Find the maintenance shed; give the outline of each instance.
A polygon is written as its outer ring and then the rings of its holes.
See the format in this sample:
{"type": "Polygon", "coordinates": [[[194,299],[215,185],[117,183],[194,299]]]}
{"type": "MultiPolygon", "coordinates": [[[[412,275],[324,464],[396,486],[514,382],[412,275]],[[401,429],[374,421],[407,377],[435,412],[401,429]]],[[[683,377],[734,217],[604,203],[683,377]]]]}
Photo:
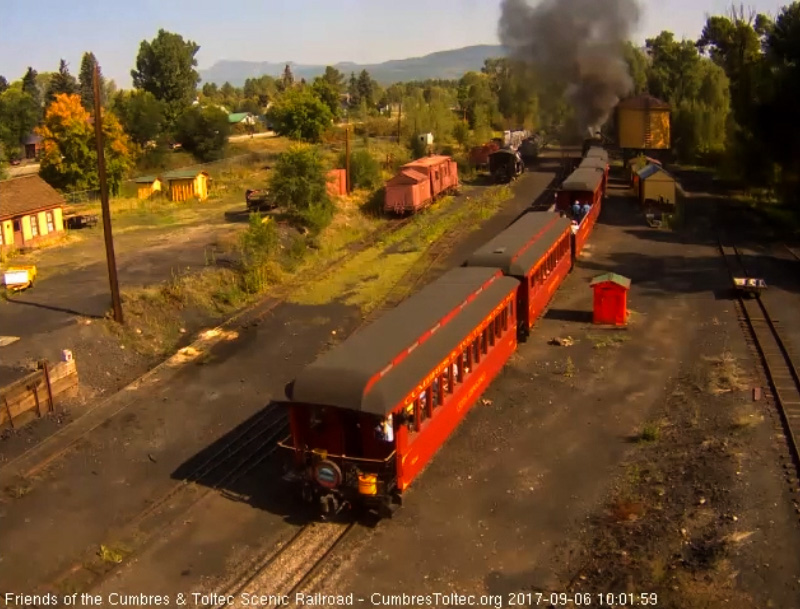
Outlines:
{"type": "Polygon", "coordinates": [[[678,186],[676,178],[669,173],[659,165],[649,164],[639,170],[637,174],[639,186],[639,195],[640,203],[643,204],[647,201],[653,201],[657,202],[661,200],[672,205],[676,205],[678,186]]]}

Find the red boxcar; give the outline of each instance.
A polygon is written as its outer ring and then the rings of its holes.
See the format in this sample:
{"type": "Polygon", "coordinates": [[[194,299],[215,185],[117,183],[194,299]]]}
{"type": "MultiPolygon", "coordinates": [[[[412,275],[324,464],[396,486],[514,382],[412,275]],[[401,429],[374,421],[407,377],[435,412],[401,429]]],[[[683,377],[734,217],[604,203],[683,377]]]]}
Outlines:
{"type": "Polygon", "coordinates": [[[478,168],[483,168],[488,166],[490,154],[500,149],[500,145],[496,142],[491,142],[481,146],[473,147],[470,152],[469,158],[472,165],[478,168]]]}
{"type": "Polygon", "coordinates": [[[414,212],[422,208],[431,202],[431,190],[430,181],[426,175],[411,169],[403,169],[385,184],[385,202],[384,207],[385,211],[398,214],[414,212]]]}
{"type": "Polygon", "coordinates": [[[301,484],[305,499],[319,503],[324,513],[336,512],[345,504],[366,506],[388,516],[401,501],[402,493],[421,472],[516,349],[516,295],[520,282],[493,268],[455,268],[370,325],[348,338],[305,369],[289,387],[291,437],[279,444],[293,452],[293,466],[287,477],[301,484]]]}
{"type": "Polygon", "coordinates": [[[386,195],[384,209],[390,212],[395,212],[399,209],[403,212],[411,212],[416,211],[430,204],[438,197],[456,189],[458,185],[458,177],[457,164],[450,157],[437,155],[422,158],[401,166],[399,174],[386,183],[386,195]],[[417,173],[427,179],[428,189],[426,196],[420,179],[417,173]]]}
{"type": "Polygon", "coordinates": [[[541,314],[572,267],[571,238],[571,220],[551,212],[529,212],[470,256],[466,262],[466,266],[499,268],[507,275],[519,279],[520,285],[517,296],[518,335],[521,340],[528,336],[530,329],[541,314]]]}

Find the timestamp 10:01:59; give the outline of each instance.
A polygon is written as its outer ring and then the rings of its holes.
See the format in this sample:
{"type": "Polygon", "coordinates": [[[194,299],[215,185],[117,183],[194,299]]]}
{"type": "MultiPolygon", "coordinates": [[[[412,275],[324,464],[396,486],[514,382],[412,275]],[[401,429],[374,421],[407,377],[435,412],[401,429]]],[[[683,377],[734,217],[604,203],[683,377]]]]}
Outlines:
{"type": "Polygon", "coordinates": [[[509,595],[510,606],[517,606],[521,607],[530,606],[564,607],[604,607],[608,608],[629,607],[657,607],[658,598],[656,593],[591,593],[587,592],[581,593],[532,593],[517,593],[509,595]]]}

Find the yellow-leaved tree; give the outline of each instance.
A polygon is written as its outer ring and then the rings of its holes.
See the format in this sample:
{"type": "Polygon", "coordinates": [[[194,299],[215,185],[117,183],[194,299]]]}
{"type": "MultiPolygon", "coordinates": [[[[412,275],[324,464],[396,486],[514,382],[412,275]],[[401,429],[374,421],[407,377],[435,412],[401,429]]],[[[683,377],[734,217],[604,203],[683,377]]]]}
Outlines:
{"type": "MultiPolygon", "coordinates": [[[[97,159],[93,118],[83,107],[80,96],[73,94],[59,94],[46,110],[44,122],[36,131],[43,139],[43,152],[41,160],[40,175],[53,187],[68,191],[79,191],[99,188],[97,159]]],[[[133,148],[118,119],[113,113],[105,109],[102,122],[106,170],[109,193],[113,196],[119,193],[119,187],[131,165],[133,148]]]]}

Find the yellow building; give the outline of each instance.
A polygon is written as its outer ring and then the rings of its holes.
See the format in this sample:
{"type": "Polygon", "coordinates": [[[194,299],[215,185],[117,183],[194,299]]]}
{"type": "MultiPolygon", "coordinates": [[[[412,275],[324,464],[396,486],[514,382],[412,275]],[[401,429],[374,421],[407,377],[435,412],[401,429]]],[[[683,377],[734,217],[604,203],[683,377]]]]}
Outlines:
{"type": "Polygon", "coordinates": [[[161,194],[163,185],[161,178],[154,176],[144,176],[133,180],[137,185],[138,199],[148,199],[156,193],[161,194]]]}
{"type": "Polygon", "coordinates": [[[641,95],[621,101],[617,107],[618,146],[623,149],[636,150],[669,150],[671,146],[670,123],[670,105],[649,95],[641,95]]]}
{"type": "Polygon", "coordinates": [[[179,170],[164,174],[161,179],[168,189],[171,200],[176,202],[185,201],[194,197],[201,201],[205,200],[208,196],[210,178],[208,173],[204,171],[194,170],[179,170]]]}
{"type": "Polygon", "coordinates": [[[62,196],[36,174],[0,181],[0,249],[7,250],[33,247],[64,232],[63,219],[63,209],[65,202],[62,196]]]}
{"type": "Polygon", "coordinates": [[[669,203],[674,206],[677,202],[677,194],[680,189],[675,178],[659,165],[649,164],[643,168],[638,172],[639,186],[639,199],[642,204],[648,201],[669,203]]]}

